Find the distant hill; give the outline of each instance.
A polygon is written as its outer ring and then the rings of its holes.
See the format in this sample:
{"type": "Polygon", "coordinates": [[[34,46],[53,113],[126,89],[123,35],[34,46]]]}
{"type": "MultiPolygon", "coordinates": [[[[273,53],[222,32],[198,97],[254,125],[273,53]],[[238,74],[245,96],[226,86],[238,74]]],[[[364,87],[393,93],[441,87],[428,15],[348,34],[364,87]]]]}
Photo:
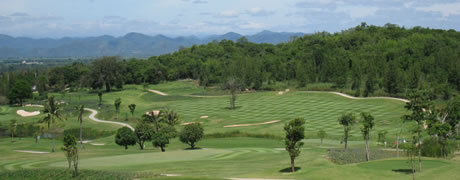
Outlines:
{"type": "MultiPolygon", "coordinates": [[[[124,36],[116,37],[106,35],[97,37],[77,38],[71,38],[67,37],[58,39],[45,38],[39,39],[35,39],[24,37],[13,37],[6,35],[0,35],[0,58],[44,57],[47,58],[82,57],[96,57],[114,55],[119,55],[125,57],[146,57],[174,52],[181,47],[188,47],[197,44],[205,44],[215,40],[220,41],[225,39],[235,41],[244,36],[238,33],[230,32],[222,35],[214,35],[203,38],[198,38],[193,36],[185,37],[184,36],[173,38],[162,35],[150,36],[139,33],[129,33],[124,36]]],[[[292,36],[303,36],[306,34],[300,33],[295,33],[263,31],[254,35],[246,36],[250,42],[259,43],[267,43],[276,44],[289,41],[292,36]]]]}

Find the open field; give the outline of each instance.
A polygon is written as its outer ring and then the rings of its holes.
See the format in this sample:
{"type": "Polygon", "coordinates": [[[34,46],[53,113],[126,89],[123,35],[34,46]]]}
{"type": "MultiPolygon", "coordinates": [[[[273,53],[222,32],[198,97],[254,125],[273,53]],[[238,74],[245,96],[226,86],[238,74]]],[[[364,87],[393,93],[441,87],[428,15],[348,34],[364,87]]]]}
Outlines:
{"type": "MultiPolygon", "coordinates": [[[[368,112],[375,116],[377,122],[372,138],[372,148],[378,148],[375,141],[379,130],[388,130],[387,140],[392,141],[402,126],[401,116],[406,113],[403,102],[383,99],[365,99],[355,100],[325,92],[313,92],[291,91],[278,96],[278,92],[260,92],[240,94],[237,98],[237,110],[227,110],[229,98],[217,90],[208,90],[195,86],[193,81],[178,81],[148,87],[169,94],[164,96],[143,90],[141,86],[127,86],[125,90],[103,94],[103,106],[99,109],[97,105],[98,99],[97,94],[73,93],[62,98],[67,104],[69,111],[76,105],[81,103],[100,112],[96,117],[103,120],[119,121],[133,125],[139,117],[147,111],[156,110],[168,107],[178,112],[182,122],[202,122],[207,134],[220,133],[238,130],[245,133],[266,134],[281,138],[284,134],[282,128],[286,122],[296,117],[303,117],[307,120],[306,129],[307,138],[301,154],[296,160],[296,165],[300,170],[294,173],[286,173],[281,170],[289,167],[289,157],[284,148],[284,142],[278,138],[261,138],[241,137],[207,138],[198,143],[199,150],[187,150],[188,146],[179,142],[177,138],[171,141],[165,152],[161,152],[149,142],[145,150],[140,150],[138,146],[131,146],[127,151],[114,143],[114,136],[93,139],[91,143],[100,145],[84,144],[85,148],[81,152],[80,168],[90,173],[98,173],[91,170],[126,173],[127,179],[165,179],[169,180],[190,179],[262,178],[277,179],[410,179],[412,175],[406,173],[409,166],[405,157],[372,161],[368,163],[341,165],[334,164],[326,157],[328,148],[343,148],[339,140],[344,130],[336,120],[343,112],[368,112]],[[116,119],[113,101],[119,96],[122,100],[122,105],[120,119],[116,119]],[[330,135],[321,147],[315,133],[322,128],[330,135]],[[228,125],[262,123],[276,120],[281,122],[251,126],[223,127],[228,125]],[[136,112],[132,118],[127,106],[132,103],[137,105],[136,112]],[[212,97],[191,97],[190,95],[210,96],[212,97]],[[168,177],[160,175],[180,175],[168,177]],[[203,116],[210,116],[207,118],[199,118],[203,116]]],[[[54,153],[38,154],[17,151],[32,151],[49,152],[51,148],[51,139],[41,139],[37,144],[33,138],[23,138],[12,143],[9,138],[0,138],[0,178],[5,177],[6,172],[11,173],[16,170],[37,169],[47,171],[64,170],[68,165],[63,153],[58,150],[54,153]]],[[[460,167],[460,162],[458,156],[449,161],[424,157],[424,171],[416,174],[418,179],[455,179],[460,167]]],[[[28,111],[40,110],[40,107],[14,107],[0,106],[0,122],[7,125],[10,119],[16,119],[20,122],[32,122],[44,116],[28,117],[20,117],[15,113],[19,108],[28,111]]],[[[84,115],[84,126],[102,130],[115,130],[122,126],[112,124],[98,123],[87,118],[91,114],[87,111],[84,115]]],[[[358,125],[351,130],[352,138],[348,145],[352,148],[364,148],[358,125]]],[[[79,127],[75,115],[69,115],[66,121],[61,126],[66,129],[79,127]]],[[[57,141],[56,147],[61,147],[63,142],[57,141]]]]}

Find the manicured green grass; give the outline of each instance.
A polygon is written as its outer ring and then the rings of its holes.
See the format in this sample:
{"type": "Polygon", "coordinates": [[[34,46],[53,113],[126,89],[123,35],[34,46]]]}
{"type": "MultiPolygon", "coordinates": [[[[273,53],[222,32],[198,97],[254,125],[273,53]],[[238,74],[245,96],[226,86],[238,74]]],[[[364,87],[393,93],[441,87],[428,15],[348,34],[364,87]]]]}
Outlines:
{"type": "MultiPolygon", "coordinates": [[[[114,136],[95,139],[92,143],[105,144],[101,146],[86,144],[80,152],[80,168],[90,177],[93,172],[107,172],[134,173],[137,179],[163,179],[167,180],[245,178],[315,179],[410,179],[411,175],[404,172],[410,167],[405,157],[373,161],[366,163],[339,165],[328,160],[326,151],[330,148],[343,148],[340,139],[344,129],[338,124],[337,119],[343,112],[368,112],[375,116],[377,122],[372,135],[372,148],[376,148],[377,131],[384,130],[389,131],[388,140],[394,139],[402,124],[401,116],[406,113],[403,107],[404,103],[398,101],[377,99],[361,100],[354,100],[327,93],[316,93],[293,91],[280,95],[276,92],[240,93],[237,98],[237,110],[228,110],[229,96],[211,97],[192,97],[188,95],[214,95],[227,93],[216,89],[205,89],[198,87],[194,81],[177,81],[148,87],[169,94],[169,96],[162,96],[143,90],[142,86],[127,85],[124,90],[103,94],[104,105],[98,109],[98,98],[96,94],[74,93],[65,96],[63,100],[69,103],[66,108],[69,113],[67,120],[58,125],[65,129],[79,127],[72,107],[78,104],[101,111],[97,118],[126,122],[133,125],[147,111],[168,107],[177,111],[183,122],[202,122],[207,134],[237,131],[253,134],[269,134],[279,138],[262,138],[240,137],[206,138],[197,143],[199,150],[187,150],[188,145],[180,143],[178,139],[172,139],[165,152],[161,152],[148,141],[146,150],[140,150],[138,146],[131,146],[126,150],[114,143],[114,136]],[[305,126],[307,135],[302,152],[296,160],[296,166],[301,169],[293,174],[281,171],[289,167],[289,157],[284,148],[284,143],[280,138],[284,136],[283,124],[296,117],[304,117],[307,121],[305,126]],[[225,125],[258,123],[280,119],[278,123],[257,126],[224,128],[225,125]],[[119,96],[122,100],[120,120],[116,118],[113,102],[119,96]],[[329,135],[322,146],[316,136],[318,129],[324,129],[329,135]],[[137,105],[134,117],[130,115],[127,106],[133,103],[137,105]],[[159,174],[178,174],[180,177],[164,177],[159,174]],[[199,118],[200,116],[210,116],[206,119],[199,118]]],[[[36,154],[17,152],[15,150],[29,150],[50,152],[51,148],[51,139],[42,139],[37,143],[31,138],[23,138],[13,143],[7,138],[0,138],[0,176],[16,170],[39,169],[43,170],[43,175],[50,174],[45,170],[60,171],[68,165],[61,149],[62,141],[56,141],[56,153],[36,154]]],[[[437,159],[423,158],[424,170],[416,175],[418,179],[455,179],[460,169],[460,161],[448,161],[437,159]]],[[[20,122],[29,122],[36,121],[43,116],[22,118],[15,114],[18,107],[0,106],[0,122],[7,125],[10,118],[16,118],[20,122]]],[[[102,130],[115,130],[121,126],[93,122],[86,117],[90,114],[85,112],[84,126],[102,130]]],[[[349,148],[364,148],[358,124],[353,127],[349,148]]],[[[40,109],[32,107],[28,110],[40,109]]],[[[179,130],[183,126],[177,126],[179,130]]]]}

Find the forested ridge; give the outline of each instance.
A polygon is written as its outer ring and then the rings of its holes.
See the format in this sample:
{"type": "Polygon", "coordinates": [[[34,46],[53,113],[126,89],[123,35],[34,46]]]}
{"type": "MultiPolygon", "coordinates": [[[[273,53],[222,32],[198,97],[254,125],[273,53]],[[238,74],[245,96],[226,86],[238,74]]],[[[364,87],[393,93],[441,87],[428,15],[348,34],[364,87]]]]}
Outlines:
{"type": "Polygon", "coordinates": [[[211,86],[222,85],[230,79],[238,80],[240,89],[269,90],[276,89],[280,84],[301,89],[310,89],[318,84],[328,84],[323,90],[334,90],[346,92],[356,96],[373,96],[380,95],[404,97],[407,89],[428,89],[440,99],[449,99],[460,90],[460,33],[453,30],[444,30],[416,27],[408,29],[391,23],[381,27],[363,24],[336,34],[321,32],[293,39],[289,42],[275,45],[250,43],[244,36],[235,42],[227,40],[216,41],[203,45],[195,45],[189,48],[184,48],[174,53],[151,57],[147,60],[139,59],[122,60],[118,57],[106,57],[95,60],[88,64],[76,63],[65,66],[16,72],[4,72],[1,77],[0,93],[4,100],[9,95],[14,99],[9,93],[18,81],[25,81],[31,86],[36,85],[37,90],[43,95],[48,91],[60,91],[67,88],[76,89],[83,87],[108,91],[121,87],[125,84],[157,83],[189,78],[199,80],[201,86],[211,86]]]}

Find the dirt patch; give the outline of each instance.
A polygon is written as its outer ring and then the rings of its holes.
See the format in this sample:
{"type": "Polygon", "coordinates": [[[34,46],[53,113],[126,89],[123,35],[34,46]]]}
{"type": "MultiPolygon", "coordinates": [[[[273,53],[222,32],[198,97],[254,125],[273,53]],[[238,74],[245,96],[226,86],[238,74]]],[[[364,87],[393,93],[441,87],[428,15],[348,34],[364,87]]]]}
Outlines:
{"type": "Polygon", "coordinates": [[[40,115],[40,111],[36,111],[30,112],[23,110],[17,110],[16,113],[22,117],[28,117],[40,115]]]}
{"type": "Polygon", "coordinates": [[[160,112],[159,110],[153,110],[148,112],[147,112],[144,114],[151,116],[153,112],[154,116],[158,116],[160,112]]]}
{"type": "Polygon", "coordinates": [[[275,123],[279,122],[281,120],[273,120],[275,121],[270,121],[261,123],[245,124],[230,125],[224,126],[224,128],[237,127],[243,127],[250,126],[263,125],[275,123]]]}
{"type": "Polygon", "coordinates": [[[36,154],[46,154],[50,152],[47,152],[35,151],[23,150],[14,150],[17,152],[31,153],[36,154]]]}
{"type": "Polygon", "coordinates": [[[161,92],[157,90],[149,90],[150,92],[158,94],[164,96],[168,96],[168,94],[161,92]]]}
{"type": "Polygon", "coordinates": [[[91,145],[98,146],[104,146],[106,144],[100,143],[90,143],[91,145]]]}

